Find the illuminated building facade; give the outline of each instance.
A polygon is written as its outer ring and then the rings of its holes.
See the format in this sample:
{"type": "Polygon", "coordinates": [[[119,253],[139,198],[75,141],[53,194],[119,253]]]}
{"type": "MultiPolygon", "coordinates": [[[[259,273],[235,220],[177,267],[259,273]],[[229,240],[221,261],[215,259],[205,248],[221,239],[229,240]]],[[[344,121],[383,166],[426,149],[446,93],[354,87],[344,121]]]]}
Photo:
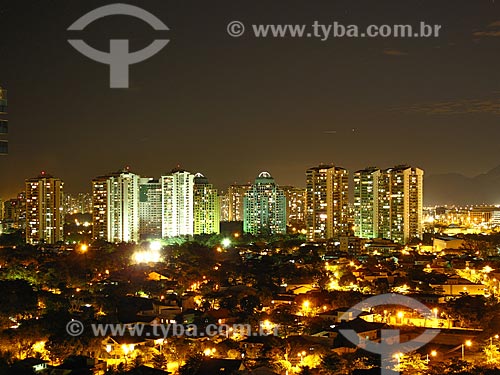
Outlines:
{"type": "Polygon", "coordinates": [[[244,221],[244,198],[246,194],[251,188],[251,184],[243,184],[241,185],[235,184],[230,186],[229,185],[227,196],[228,194],[228,221],[244,221]]]}
{"type": "Polygon", "coordinates": [[[160,178],[162,193],[162,238],[190,235],[194,234],[193,226],[194,222],[193,215],[193,203],[194,175],[187,171],[178,168],[173,170],[169,175],[163,176],[160,178]]]}
{"type": "Polygon", "coordinates": [[[278,188],[272,176],[267,172],[261,172],[255,181],[244,197],[244,232],[250,233],[254,235],[263,235],[282,234],[286,233],[286,199],[283,190],[278,188]]]}
{"type": "Polygon", "coordinates": [[[307,238],[311,241],[322,241],[338,237],[343,234],[348,233],[349,229],[349,209],[348,172],[346,169],[330,165],[320,165],[320,166],[309,168],[306,172],[306,214],[307,238]]]}
{"type": "Polygon", "coordinates": [[[387,238],[404,245],[414,238],[422,238],[423,232],[423,170],[402,165],[385,170],[370,168],[356,172],[354,177],[355,213],[355,232],[356,236],[369,239],[374,238],[387,238]]]}
{"type": "Polygon", "coordinates": [[[379,182],[381,174],[380,169],[374,168],[368,168],[354,173],[354,198],[355,220],[355,236],[370,239],[379,237],[379,182]]]}
{"type": "Polygon", "coordinates": [[[422,169],[402,165],[382,171],[379,183],[379,215],[381,219],[379,223],[379,237],[388,238],[398,243],[405,244],[415,238],[421,239],[423,234],[423,179],[424,173],[422,169]]]}
{"type": "Polygon", "coordinates": [[[220,233],[220,218],[219,199],[217,191],[204,175],[197,173],[194,178],[193,198],[194,216],[194,234],[216,234],[220,233]]]}
{"type": "Polygon", "coordinates": [[[90,213],[92,212],[92,193],[77,193],[75,194],[65,194],[64,199],[64,210],[65,214],[90,213]]]}
{"type": "Polygon", "coordinates": [[[17,198],[10,199],[3,202],[3,206],[2,227],[4,233],[26,228],[26,194],[27,193],[23,192],[18,194],[17,198]]]}
{"type": "Polygon", "coordinates": [[[127,167],[126,169],[107,175],[95,178],[92,182],[93,206],[93,239],[103,239],[109,242],[139,242],[139,176],[130,172],[127,167]]]}
{"type": "Polygon", "coordinates": [[[148,178],[140,178],[139,189],[139,230],[141,239],[161,238],[162,232],[162,190],[160,181],[158,179],[148,178]]]}
{"type": "Polygon", "coordinates": [[[226,193],[221,192],[220,196],[219,194],[220,221],[229,221],[229,195],[226,193]]]}
{"type": "Polygon", "coordinates": [[[92,232],[92,238],[95,240],[99,239],[108,240],[108,196],[109,192],[108,185],[108,176],[101,176],[92,180],[92,225],[93,223],[92,232]]]}
{"type": "Polygon", "coordinates": [[[63,202],[63,182],[59,179],[43,172],[37,177],[25,180],[26,202],[26,243],[34,245],[43,243],[50,244],[54,244],[63,240],[64,236],[63,227],[64,223],[63,202]]]}
{"type": "Polygon", "coordinates": [[[305,226],[306,195],[306,189],[289,186],[282,186],[286,199],[287,205],[287,224],[291,226],[295,226],[301,228],[305,226]]]}

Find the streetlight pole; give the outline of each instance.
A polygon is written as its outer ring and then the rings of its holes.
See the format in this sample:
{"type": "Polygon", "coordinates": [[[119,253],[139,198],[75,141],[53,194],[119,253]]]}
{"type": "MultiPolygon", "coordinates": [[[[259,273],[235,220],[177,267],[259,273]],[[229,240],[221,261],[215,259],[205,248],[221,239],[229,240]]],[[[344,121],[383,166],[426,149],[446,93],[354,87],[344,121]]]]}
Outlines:
{"type": "Polygon", "coordinates": [[[466,360],[465,359],[465,346],[470,347],[472,344],[471,340],[467,340],[466,342],[462,344],[462,361],[466,360]]]}

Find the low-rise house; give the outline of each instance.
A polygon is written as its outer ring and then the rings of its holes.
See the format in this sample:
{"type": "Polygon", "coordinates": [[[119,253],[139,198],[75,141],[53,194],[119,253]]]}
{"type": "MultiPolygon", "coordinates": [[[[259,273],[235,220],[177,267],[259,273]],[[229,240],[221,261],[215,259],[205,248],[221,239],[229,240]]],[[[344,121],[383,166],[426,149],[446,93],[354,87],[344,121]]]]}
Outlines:
{"type": "Polygon", "coordinates": [[[333,339],[333,348],[339,353],[351,352],[357,348],[363,348],[366,341],[370,341],[379,342],[381,335],[381,330],[387,325],[383,323],[376,323],[368,322],[358,317],[350,321],[344,321],[336,325],[332,325],[330,329],[318,333],[313,336],[320,337],[328,337],[333,339]],[[342,330],[349,330],[353,331],[357,334],[359,341],[356,343],[352,343],[339,332],[342,330]]]}
{"type": "Polygon", "coordinates": [[[364,320],[370,322],[374,322],[374,314],[369,312],[361,311],[352,311],[348,308],[340,308],[328,311],[318,314],[318,317],[325,320],[329,320],[336,323],[339,323],[343,321],[350,321],[354,319],[358,316],[364,320]]]}
{"type": "Polygon", "coordinates": [[[47,371],[48,367],[47,361],[42,360],[37,358],[30,358],[32,357],[13,363],[12,369],[20,373],[27,373],[32,372],[36,374],[38,373],[42,373],[47,371]]]}
{"type": "Polygon", "coordinates": [[[445,295],[452,296],[457,296],[462,294],[477,295],[484,295],[486,292],[485,286],[479,283],[475,283],[455,275],[448,278],[445,283],[437,284],[430,284],[431,287],[436,289],[439,292],[445,295]]]}
{"type": "Polygon", "coordinates": [[[297,295],[291,294],[280,294],[273,296],[271,303],[274,307],[282,305],[291,305],[295,302],[296,296],[297,295]]]}

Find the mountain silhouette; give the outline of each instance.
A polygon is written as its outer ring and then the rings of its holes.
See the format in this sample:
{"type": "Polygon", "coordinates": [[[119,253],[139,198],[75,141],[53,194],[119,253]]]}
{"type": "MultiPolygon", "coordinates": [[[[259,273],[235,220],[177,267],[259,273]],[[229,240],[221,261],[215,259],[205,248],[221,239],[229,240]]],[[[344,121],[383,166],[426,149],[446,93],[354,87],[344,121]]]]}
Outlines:
{"type": "Polygon", "coordinates": [[[500,204],[500,165],[487,172],[473,177],[467,177],[457,173],[439,174],[426,177],[424,183],[424,205],[450,205],[483,204],[500,204]]]}

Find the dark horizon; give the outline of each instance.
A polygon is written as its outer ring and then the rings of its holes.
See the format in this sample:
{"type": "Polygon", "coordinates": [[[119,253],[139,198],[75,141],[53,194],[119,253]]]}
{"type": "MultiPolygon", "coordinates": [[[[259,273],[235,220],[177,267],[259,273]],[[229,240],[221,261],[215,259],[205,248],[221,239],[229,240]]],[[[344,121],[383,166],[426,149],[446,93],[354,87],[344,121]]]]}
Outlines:
{"type": "Polygon", "coordinates": [[[171,29],[167,32],[155,32],[146,24],[130,17],[106,17],[79,33],[65,31],[75,20],[104,3],[100,1],[57,1],[36,4],[26,0],[0,5],[0,85],[9,91],[10,154],[0,158],[0,197],[8,199],[23,187],[24,180],[45,170],[64,180],[67,192],[90,191],[90,179],[128,165],[138,174],[156,177],[179,164],[194,173],[201,172],[217,187],[252,181],[261,170],[269,171],[280,185],[304,186],[306,168],[330,161],[352,172],[374,164],[382,169],[403,163],[422,168],[427,176],[454,172],[474,177],[500,165],[498,117],[500,113],[499,65],[500,7],[495,1],[479,3],[460,1],[398,3],[390,0],[383,4],[364,1],[319,1],[313,5],[298,1],[254,2],[178,2],[153,0],[135,3],[157,16],[171,29]],[[318,40],[285,38],[259,39],[246,35],[232,39],[226,32],[227,23],[236,19],[248,24],[309,24],[317,20],[326,24],[336,21],[346,24],[417,24],[422,21],[443,26],[439,38],[387,38],[318,40]],[[108,50],[110,38],[130,38],[133,51],[143,48],[161,33],[171,42],[153,58],[130,67],[130,89],[109,89],[109,66],[92,61],[74,50],[66,40],[77,35],[97,49],[108,50]]]}

